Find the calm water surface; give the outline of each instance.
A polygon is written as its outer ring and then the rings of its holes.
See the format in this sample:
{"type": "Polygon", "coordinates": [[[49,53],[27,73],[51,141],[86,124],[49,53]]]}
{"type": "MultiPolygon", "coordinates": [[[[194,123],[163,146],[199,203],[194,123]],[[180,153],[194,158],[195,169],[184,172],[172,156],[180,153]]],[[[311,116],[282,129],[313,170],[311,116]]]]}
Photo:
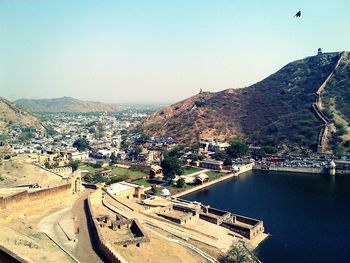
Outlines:
{"type": "Polygon", "coordinates": [[[251,172],[245,174],[183,197],[188,200],[196,200],[214,207],[263,220],[266,232],[272,233],[270,237],[260,245],[255,252],[264,263],[275,262],[350,262],[350,176],[337,176],[333,177],[321,175],[315,175],[283,173],[251,172]]]}

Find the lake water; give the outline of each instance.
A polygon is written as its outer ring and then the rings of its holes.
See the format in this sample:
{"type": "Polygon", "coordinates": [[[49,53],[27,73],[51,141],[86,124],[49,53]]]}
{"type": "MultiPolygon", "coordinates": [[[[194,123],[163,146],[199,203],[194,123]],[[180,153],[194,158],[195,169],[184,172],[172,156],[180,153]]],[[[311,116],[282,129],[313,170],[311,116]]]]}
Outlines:
{"type": "Polygon", "coordinates": [[[350,262],[350,176],[335,176],[282,173],[254,172],[247,173],[193,193],[182,198],[189,200],[195,200],[214,207],[250,217],[264,220],[265,231],[272,235],[258,247],[255,253],[264,263],[275,262],[350,262]]]}

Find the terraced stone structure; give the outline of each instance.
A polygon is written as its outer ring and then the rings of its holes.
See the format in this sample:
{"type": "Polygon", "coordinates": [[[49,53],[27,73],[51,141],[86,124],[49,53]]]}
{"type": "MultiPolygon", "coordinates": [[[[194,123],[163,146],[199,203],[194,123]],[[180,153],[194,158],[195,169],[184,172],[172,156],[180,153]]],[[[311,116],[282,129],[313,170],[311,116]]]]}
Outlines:
{"type": "Polygon", "coordinates": [[[209,207],[210,206],[202,206],[202,211],[199,216],[201,220],[202,219],[229,229],[234,232],[239,234],[244,237],[248,239],[252,239],[264,232],[263,221],[243,216],[229,213],[230,212],[209,207]]]}
{"type": "Polygon", "coordinates": [[[159,216],[178,224],[185,224],[194,219],[199,217],[199,212],[200,208],[192,208],[185,206],[175,204],[171,204],[163,208],[155,214],[159,216]]]}
{"type": "Polygon", "coordinates": [[[118,240],[112,242],[116,245],[121,245],[125,247],[129,245],[136,244],[137,247],[140,247],[141,243],[149,242],[150,241],[147,235],[140,224],[137,219],[126,219],[120,216],[116,215],[116,220],[112,221],[109,216],[101,215],[96,218],[100,228],[108,227],[115,231],[116,231],[116,236],[118,240]]]}

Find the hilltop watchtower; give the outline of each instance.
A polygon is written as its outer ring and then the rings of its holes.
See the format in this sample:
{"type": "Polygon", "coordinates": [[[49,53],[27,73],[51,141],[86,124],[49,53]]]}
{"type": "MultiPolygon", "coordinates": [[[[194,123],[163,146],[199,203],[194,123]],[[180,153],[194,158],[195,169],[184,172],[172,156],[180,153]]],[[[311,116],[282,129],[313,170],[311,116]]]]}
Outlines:
{"type": "Polygon", "coordinates": [[[318,56],[322,55],[322,51],[321,48],[318,48],[318,54],[316,55],[320,55],[318,56]]]}

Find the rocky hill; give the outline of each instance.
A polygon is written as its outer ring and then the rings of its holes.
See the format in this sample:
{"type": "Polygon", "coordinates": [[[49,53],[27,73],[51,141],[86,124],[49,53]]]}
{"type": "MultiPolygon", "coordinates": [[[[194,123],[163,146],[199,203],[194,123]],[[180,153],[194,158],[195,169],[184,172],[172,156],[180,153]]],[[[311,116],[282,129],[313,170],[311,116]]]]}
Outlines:
{"type": "Polygon", "coordinates": [[[99,102],[91,101],[84,101],[69,97],[61,97],[63,98],[43,99],[21,99],[14,102],[20,106],[33,112],[102,112],[106,111],[108,112],[112,112],[120,110],[119,106],[112,105],[99,102]]]}
{"type": "MultiPolygon", "coordinates": [[[[147,134],[152,135],[173,136],[179,143],[191,143],[199,139],[229,139],[238,135],[246,137],[250,142],[263,145],[282,145],[286,146],[312,149],[316,150],[319,142],[320,133],[325,124],[317,115],[313,106],[317,98],[316,94],[323,83],[325,87],[321,94],[326,106],[320,110],[327,110],[336,117],[338,115],[342,116],[345,126],[350,119],[350,111],[348,106],[350,101],[350,80],[349,57],[346,52],[337,52],[335,53],[325,53],[292,62],[288,64],[278,71],[265,79],[249,87],[240,89],[230,89],[214,93],[204,92],[160,110],[144,121],[139,127],[147,134]]],[[[332,139],[330,134],[328,139],[332,139]]]]}
{"type": "Polygon", "coordinates": [[[38,118],[19,108],[13,103],[5,99],[0,97],[0,131],[4,131],[8,130],[9,127],[16,126],[34,127],[40,130],[44,129],[42,122],[38,118]]]}

